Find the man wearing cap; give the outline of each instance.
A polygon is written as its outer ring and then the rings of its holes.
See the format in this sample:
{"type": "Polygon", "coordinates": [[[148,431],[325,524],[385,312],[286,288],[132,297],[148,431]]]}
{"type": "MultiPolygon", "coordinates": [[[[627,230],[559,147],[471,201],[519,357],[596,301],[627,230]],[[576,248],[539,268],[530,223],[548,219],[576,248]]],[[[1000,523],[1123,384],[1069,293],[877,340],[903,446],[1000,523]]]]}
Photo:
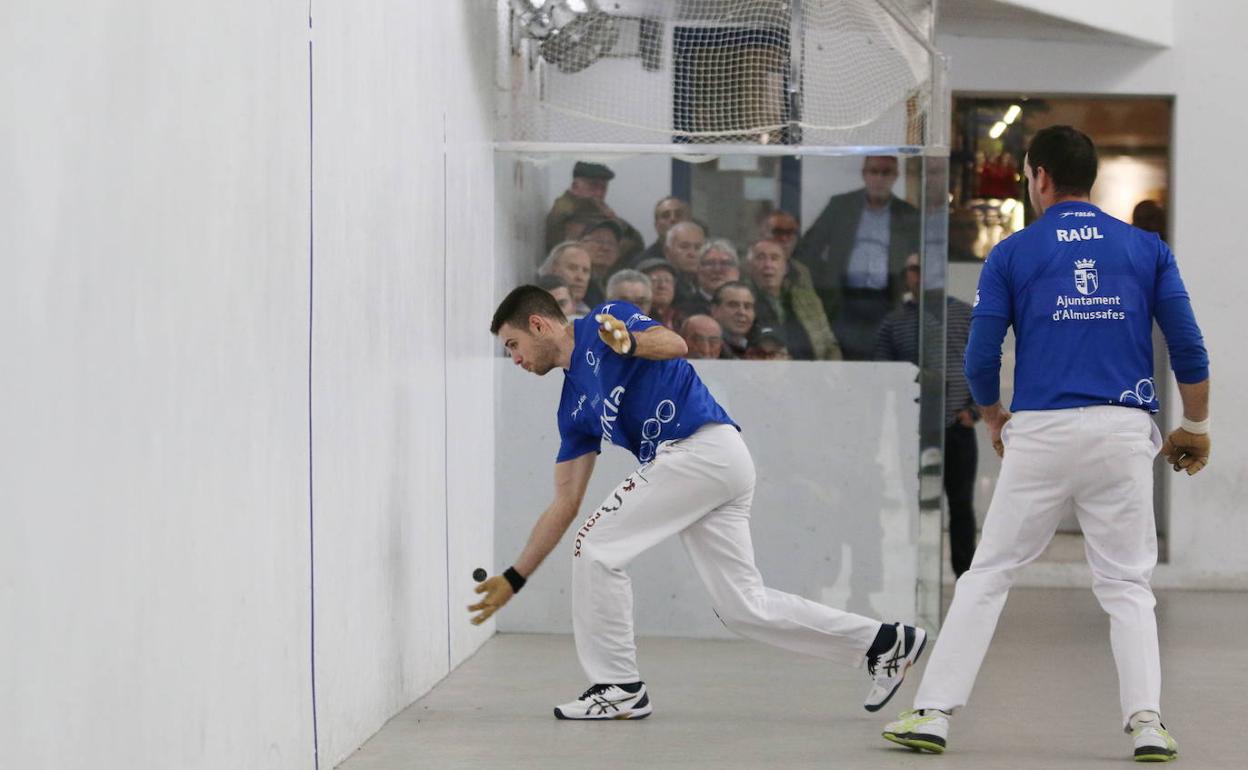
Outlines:
{"type": "Polygon", "coordinates": [[[546,219],[545,238],[548,251],[565,238],[565,225],[575,218],[599,220],[606,218],[616,221],[620,226],[622,233],[619,254],[626,264],[644,248],[644,242],[639,232],[616,214],[605,202],[609,181],[614,178],[614,173],[605,165],[579,161],[574,165],[571,185],[554,203],[546,219]]]}

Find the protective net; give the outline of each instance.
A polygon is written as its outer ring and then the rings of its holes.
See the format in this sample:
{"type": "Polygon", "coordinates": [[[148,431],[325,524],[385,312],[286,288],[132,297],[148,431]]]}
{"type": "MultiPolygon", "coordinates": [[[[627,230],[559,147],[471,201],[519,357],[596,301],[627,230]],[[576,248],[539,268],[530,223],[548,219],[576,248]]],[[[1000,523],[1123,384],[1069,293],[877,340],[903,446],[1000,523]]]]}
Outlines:
{"type": "Polygon", "coordinates": [[[500,140],[507,142],[649,145],[734,144],[822,147],[918,147],[944,144],[943,93],[943,61],[931,44],[933,0],[504,0],[500,4],[500,140]]]}

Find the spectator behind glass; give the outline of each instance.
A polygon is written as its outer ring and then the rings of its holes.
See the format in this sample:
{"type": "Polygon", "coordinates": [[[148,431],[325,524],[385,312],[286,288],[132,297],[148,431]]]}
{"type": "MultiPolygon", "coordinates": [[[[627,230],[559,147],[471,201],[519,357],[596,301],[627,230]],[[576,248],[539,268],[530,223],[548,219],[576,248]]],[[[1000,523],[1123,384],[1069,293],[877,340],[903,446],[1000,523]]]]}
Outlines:
{"type": "Polygon", "coordinates": [[[650,278],[645,274],[635,270],[625,269],[614,273],[608,281],[606,295],[606,300],[621,300],[636,305],[644,313],[649,315],[652,303],[652,287],[650,278]]]}
{"type": "Polygon", "coordinates": [[[697,284],[698,256],[704,245],[706,238],[704,229],[695,222],[687,221],[674,224],[668,231],[665,238],[665,259],[677,270],[676,300],[679,302],[696,296],[697,284]]]}
{"type": "Polygon", "coordinates": [[[785,339],[781,331],[772,327],[761,327],[747,348],[743,357],[748,360],[790,360],[791,356],[786,344],[785,339]]]}
{"type": "Polygon", "coordinates": [[[680,334],[685,340],[688,348],[687,359],[717,359],[722,357],[723,349],[722,329],[717,321],[709,315],[698,314],[688,317],[681,327],[680,334]]]}
{"type": "Polygon", "coordinates": [[[1142,200],[1134,208],[1132,216],[1132,225],[1145,231],[1157,233],[1162,240],[1166,242],[1166,214],[1164,209],[1156,200],[1142,200]]]}
{"type": "Polygon", "coordinates": [[[724,351],[730,358],[743,358],[748,346],[749,336],[756,318],[756,297],[753,289],[743,282],[729,282],[719,287],[713,298],[711,308],[713,318],[720,324],[722,331],[724,351]]]}
{"type": "Polygon", "coordinates": [[[751,280],[757,292],[756,320],[759,325],[774,327],[786,341],[786,349],[794,360],[837,360],[841,358],[840,347],[828,323],[821,303],[811,287],[799,285],[790,280],[790,262],[781,244],[770,240],[760,240],[751,245],[748,254],[748,264],[751,280]]]}
{"type": "Polygon", "coordinates": [[[568,317],[572,319],[583,317],[589,313],[590,308],[584,301],[591,274],[591,257],[586,248],[576,242],[566,241],[555,245],[538,271],[539,276],[555,275],[562,279],[568,287],[574,307],[572,312],[568,317]]]}
{"type": "Polygon", "coordinates": [[[776,210],[766,215],[760,227],[761,238],[778,243],[784,250],[787,256],[791,258],[797,245],[800,232],[798,220],[791,214],[782,210],[776,210]]]}
{"type": "Polygon", "coordinates": [[[650,278],[651,290],[651,306],[648,315],[666,327],[674,331],[678,330],[683,317],[674,305],[677,280],[675,269],[665,259],[645,260],[638,267],[638,271],[650,278]]]}
{"type": "Polygon", "coordinates": [[[601,303],[606,297],[606,281],[615,269],[620,256],[620,244],[623,231],[614,220],[604,219],[587,225],[579,241],[588,251],[591,257],[591,278],[586,296],[586,303],[592,307],[601,303]]]}
{"type": "Polygon", "coordinates": [[[720,238],[708,241],[700,252],[698,261],[696,307],[687,306],[688,313],[709,313],[710,303],[716,290],[725,283],[740,280],[740,264],[736,247],[730,240],[720,238]]]}
{"type": "Polygon", "coordinates": [[[605,201],[610,181],[614,178],[614,173],[607,166],[595,163],[577,162],[573,169],[570,187],[554,203],[546,218],[545,235],[547,248],[553,248],[556,242],[572,239],[566,235],[566,226],[573,219],[592,220],[607,218],[617,221],[622,231],[620,253],[626,259],[630,259],[645,247],[641,236],[631,225],[618,217],[605,201]]]}
{"type": "Polygon", "coordinates": [[[574,316],[575,306],[566,282],[557,275],[549,275],[539,276],[537,283],[539,287],[549,292],[558,304],[565,317],[574,316]]]}
{"type": "Polygon", "coordinates": [[[633,259],[634,267],[644,260],[665,258],[664,247],[666,234],[672,225],[690,219],[691,215],[688,203],[674,196],[669,196],[659,200],[654,209],[654,225],[657,235],[655,242],[651,244],[642,252],[633,259]]]}
{"type": "Polygon", "coordinates": [[[904,265],[906,257],[919,249],[919,216],[915,207],[891,194],[899,175],[898,159],[891,156],[867,156],[862,167],[863,188],[831,197],[819,216],[798,242],[794,256],[810,269],[812,284],[824,307],[826,315],[847,360],[869,360],[873,355],[876,331],[882,318],[900,302],[904,289],[904,265]]]}
{"type": "Polygon", "coordinates": [[[983,262],[974,252],[974,248],[979,236],[979,223],[975,212],[966,208],[955,208],[950,211],[949,219],[948,252],[950,262],[983,262]]]}

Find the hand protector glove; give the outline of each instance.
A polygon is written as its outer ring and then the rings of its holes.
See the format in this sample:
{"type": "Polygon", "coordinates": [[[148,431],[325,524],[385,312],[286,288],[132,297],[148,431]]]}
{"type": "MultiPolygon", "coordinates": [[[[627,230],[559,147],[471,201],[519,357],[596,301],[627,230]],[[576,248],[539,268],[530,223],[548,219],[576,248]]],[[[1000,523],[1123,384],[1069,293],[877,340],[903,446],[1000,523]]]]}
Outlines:
{"type": "Polygon", "coordinates": [[[1184,469],[1189,476],[1194,475],[1206,466],[1209,458],[1211,442],[1208,434],[1193,434],[1179,427],[1169,435],[1163,444],[1161,451],[1176,472],[1184,469]]]}
{"type": "Polygon", "coordinates": [[[503,575],[495,575],[477,585],[474,591],[479,594],[485,594],[481,601],[468,607],[469,612],[480,612],[470,620],[475,625],[479,625],[489,619],[494,613],[508,602],[515,593],[509,581],[503,575]]]}
{"type": "Polygon", "coordinates": [[[630,356],[634,354],[636,346],[635,339],[623,321],[608,314],[597,314],[594,319],[599,325],[598,333],[601,340],[609,346],[616,353],[622,356],[630,356]]]}

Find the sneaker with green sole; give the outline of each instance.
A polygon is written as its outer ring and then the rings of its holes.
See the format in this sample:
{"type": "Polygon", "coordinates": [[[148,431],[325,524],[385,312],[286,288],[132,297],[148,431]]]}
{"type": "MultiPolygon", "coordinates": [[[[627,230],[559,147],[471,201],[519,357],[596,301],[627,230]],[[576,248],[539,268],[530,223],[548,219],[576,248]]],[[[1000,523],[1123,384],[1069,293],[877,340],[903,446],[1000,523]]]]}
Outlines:
{"type": "Polygon", "coordinates": [[[905,711],[901,714],[897,720],[886,725],[882,735],[885,739],[912,749],[941,754],[946,749],[950,714],[934,709],[905,711]]]}

